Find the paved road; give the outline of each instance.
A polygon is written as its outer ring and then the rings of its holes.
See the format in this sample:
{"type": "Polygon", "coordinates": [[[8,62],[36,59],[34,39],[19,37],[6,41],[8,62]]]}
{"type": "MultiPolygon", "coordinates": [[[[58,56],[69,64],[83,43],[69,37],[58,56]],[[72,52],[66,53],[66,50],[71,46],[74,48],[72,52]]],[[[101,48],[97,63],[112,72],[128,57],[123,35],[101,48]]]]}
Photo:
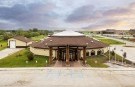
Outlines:
{"type": "Polygon", "coordinates": [[[17,48],[13,49],[7,48],[1,51],[0,52],[0,59],[4,58],[14,53],[23,49],[24,48],[17,48]]]}
{"type": "MultiPolygon", "coordinates": [[[[135,46],[135,42],[131,42],[131,41],[124,40],[117,38],[110,37],[102,36],[100,37],[104,37],[110,39],[111,39],[125,43],[125,46],[135,46]]],[[[100,36],[99,34],[98,36],[100,36]]]]}
{"type": "Polygon", "coordinates": [[[135,87],[135,69],[120,69],[122,70],[116,69],[101,69],[83,68],[41,68],[37,68],[35,69],[0,69],[0,87],[135,87]]]}
{"type": "MultiPolygon", "coordinates": [[[[116,48],[115,52],[121,56],[123,56],[123,53],[126,52],[127,53],[127,57],[126,58],[131,61],[135,63],[135,47],[126,47],[122,45],[112,45],[111,48],[111,50],[115,48],[116,48]]],[[[126,46],[130,46],[128,45],[132,46],[130,45],[135,46],[135,43],[133,42],[128,41],[124,40],[111,37],[109,37],[101,36],[103,37],[115,40],[126,43],[126,46]]]]}
{"type": "Polygon", "coordinates": [[[133,47],[125,47],[121,45],[113,45],[109,48],[112,50],[115,48],[116,48],[115,52],[121,56],[123,56],[123,53],[126,52],[127,54],[126,60],[127,59],[135,63],[135,48],[133,47]]]}

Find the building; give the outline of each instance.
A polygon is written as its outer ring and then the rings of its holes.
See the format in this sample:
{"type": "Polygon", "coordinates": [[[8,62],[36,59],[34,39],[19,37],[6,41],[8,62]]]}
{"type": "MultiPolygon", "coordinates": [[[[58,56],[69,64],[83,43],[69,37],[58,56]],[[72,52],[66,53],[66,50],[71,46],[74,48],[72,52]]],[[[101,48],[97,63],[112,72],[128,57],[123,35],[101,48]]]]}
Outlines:
{"type": "Polygon", "coordinates": [[[135,29],[130,29],[129,32],[130,34],[135,36],[135,29]]]}
{"type": "Polygon", "coordinates": [[[107,30],[103,30],[102,33],[103,36],[111,37],[120,38],[128,38],[133,36],[129,35],[129,31],[127,30],[121,30],[109,29],[105,29],[107,30]]]}
{"type": "Polygon", "coordinates": [[[32,45],[32,40],[23,36],[16,36],[10,39],[8,39],[8,47],[11,48],[23,48],[28,47],[31,43],[32,45]]]}
{"type": "Polygon", "coordinates": [[[109,29],[105,29],[107,30],[103,30],[102,33],[103,34],[113,34],[122,35],[127,33],[129,31],[127,30],[121,30],[109,29]]]}
{"type": "Polygon", "coordinates": [[[102,34],[116,34],[116,30],[114,29],[107,29],[103,31],[102,30],[102,34]]]}
{"type": "Polygon", "coordinates": [[[87,37],[83,34],[77,32],[71,31],[65,31],[55,34],[53,34],[53,35],[39,42],[33,43],[30,47],[30,51],[35,54],[38,55],[50,56],[49,57],[49,61],[51,64],[53,59],[54,59],[65,61],[67,65],[68,65],[70,61],[75,61],[81,59],[83,60],[83,64],[84,62],[85,64],[86,56],[99,55],[100,55],[108,51],[108,45],[105,44],[101,42],[95,40],[91,38],[87,37]]]}

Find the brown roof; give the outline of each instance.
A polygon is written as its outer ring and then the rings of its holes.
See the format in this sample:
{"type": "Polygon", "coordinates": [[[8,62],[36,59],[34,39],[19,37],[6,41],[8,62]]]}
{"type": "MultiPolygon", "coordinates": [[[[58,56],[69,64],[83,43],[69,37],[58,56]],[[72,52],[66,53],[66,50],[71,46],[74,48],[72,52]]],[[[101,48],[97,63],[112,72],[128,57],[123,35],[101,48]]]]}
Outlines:
{"type": "Polygon", "coordinates": [[[87,46],[87,48],[101,48],[109,46],[108,45],[101,42],[95,40],[91,38],[83,36],[78,36],[74,37],[76,36],[72,37],[71,36],[69,37],[64,36],[66,37],[60,37],[56,36],[58,37],[50,37],[42,41],[38,42],[32,44],[31,46],[37,48],[48,48],[48,46],[55,46],[53,47],[58,46],[67,46],[65,45],[74,46],[81,46],[79,47],[83,46],[87,46]]]}
{"type": "Polygon", "coordinates": [[[31,42],[32,40],[23,36],[16,36],[12,38],[25,42],[31,42]]]}
{"type": "Polygon", "coordinates": [[[135,38],[131,39],[129,40],[135,42],[135,38]]]}

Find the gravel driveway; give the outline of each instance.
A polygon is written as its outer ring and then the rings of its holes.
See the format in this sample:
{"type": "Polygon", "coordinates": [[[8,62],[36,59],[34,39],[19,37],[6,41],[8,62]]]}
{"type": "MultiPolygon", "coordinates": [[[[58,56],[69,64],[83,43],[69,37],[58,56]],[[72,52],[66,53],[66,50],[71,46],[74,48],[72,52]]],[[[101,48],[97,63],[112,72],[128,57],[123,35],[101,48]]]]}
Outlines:
{"type": "Polygon", "coordinates": [[[17,48],[13,49],[9,48],[7,48],[1,51],[0,52],[0,59],[4,58],[14,53],[16,53],[16,52],[21,50],[25,48],[17,48]]]}

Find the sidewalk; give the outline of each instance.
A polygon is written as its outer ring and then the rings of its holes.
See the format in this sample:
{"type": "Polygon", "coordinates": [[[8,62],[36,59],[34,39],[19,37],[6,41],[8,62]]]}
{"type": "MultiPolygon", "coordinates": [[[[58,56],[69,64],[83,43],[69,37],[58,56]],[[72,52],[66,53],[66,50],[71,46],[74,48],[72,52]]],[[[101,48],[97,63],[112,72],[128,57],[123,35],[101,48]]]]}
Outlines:
{"type": "Polygon", "coordinates": [[[7,48],[1,51],[0,52],[0,59],[4,58],[8,56],[21,50],[25,48],[17,48],[13,49],[7,48]]]}

